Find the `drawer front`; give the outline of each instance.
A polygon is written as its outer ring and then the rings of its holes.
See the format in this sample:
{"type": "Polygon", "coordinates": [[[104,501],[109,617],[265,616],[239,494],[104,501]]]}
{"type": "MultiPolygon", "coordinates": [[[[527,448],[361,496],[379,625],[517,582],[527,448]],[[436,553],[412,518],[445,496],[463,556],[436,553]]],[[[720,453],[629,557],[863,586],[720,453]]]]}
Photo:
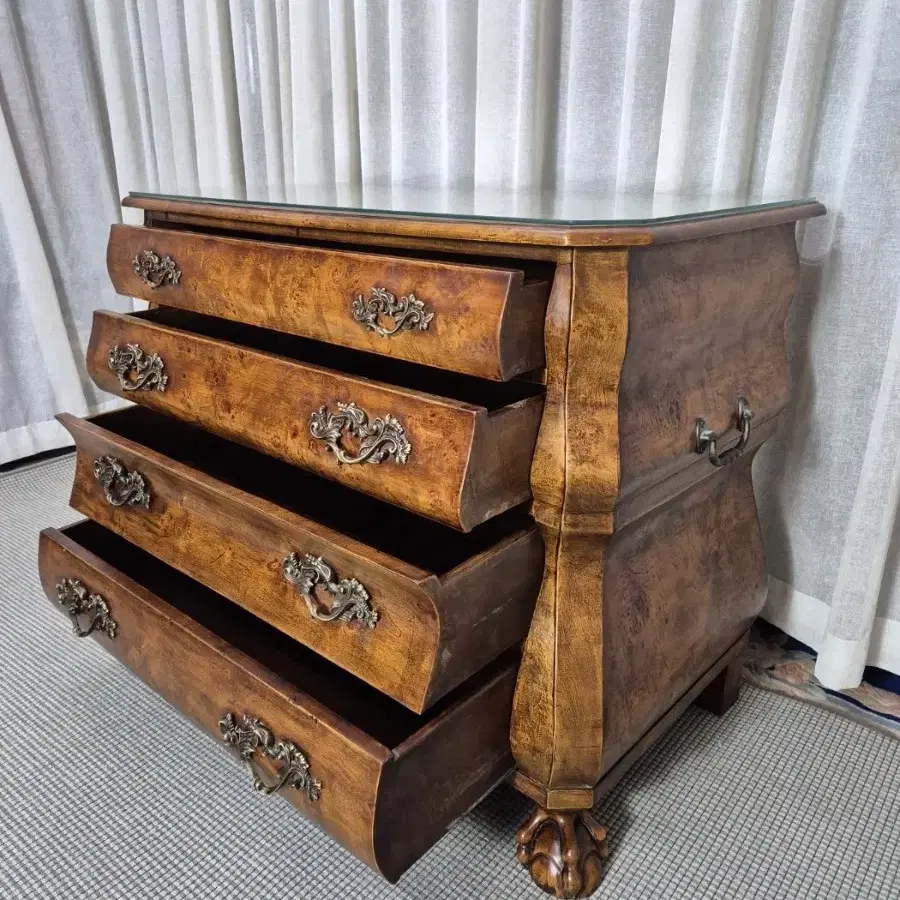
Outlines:
{"type": "MultiPolygon", "coordinates": [[[[75,509],[234,602],[418,713],[525,636],[541,578],[543,544],[535,527],[516,532],[442,577],[393,557],[274,504],[254,496],[90,422],[62,414],[59,419],[77,442],[77,466],[70,504],[75,509]],[[492,621],[491,629],[477,627],[484,620],[492,621]]],[[[132,409],[99,419],[112,419],[149,413],[132,409]]]]}
{"type": "Polygon", "coordinates": [[[114,225],[110,233],[107,267],[117,292],[165,305],[208,314],[490,379],[503,380],[543,365],[543,318],[550,286],[547,280],[526,282],[520,270],[211,236],[179,231],[114,225]]]}
{"type": "Polygon", "coordinates": [[[103,389],[180,418],[400,506],[464,530],[530,498],[529,472],[543,400],[536,396],[492,412],[473,405],[378,383],[156,323],[146,318],[96,312],[86,363],[93,379],[103,389]],[[129,346],[139,346],[142,357],[136,361],[129,346]]]}
{"type": "Polygon", "coordinates": [[[507,728],[518,659],[505,659],[430,718],[417,717],[387,700],[364,695],[369,689],[335,669],[345,682],[330,684],[330,671],[305,667],[266,636],[266,626],[251,619],[230,625],[230,632],[281,659],[274,668],[291,676],[276,674],[267,660],[246,652],[183,611],[202,589],[181,576],[169,581],[171,603],[146,584],[160,583],[160,572],[167,568],[89,521],[60,531],[48,529],[41,533],[39,559],[41,581],[50,602],[72,619],[77,634],[94,638],[164,698],[232,750],[248,771],[234,776],[247,779],[247,788],[282,796],[369,865],[393,881],[443,835],[452,823],[511,770],[507,728]],[[348,710],[347,695],[358,691],[356,716],[367,717],[382,734],[377,738],[318,698],[331,696],[348,710]],[[141,572],[140,581],[121,569],[116,555],[141,572]],[[411,795],[413,784],[428,789],[411,795]]]}
{"type": "MultiPolygon", "coordinates": [[[[386,749],[356,729],[350,727],[251,660],[58,531],[47,530],[40,537],[40,574],[46,595],[64,613],[67,607],[58,603],[58,585],[65,579],[77,582],[106,603],[108,619],[115,623],[113,637],[98,626],[91,635],[158,693],[210,733],[221,739],[219,722],[226,713],[255,715],[280,739],[294,743],[307,757],[311,774],[322,786],[318,800],[313,800],[300,788],[280,792],[309,817],[320,823],[355,854],[365,857],[368,851],[366,837],[372,826],[377,782],[388,755],[386,749]]],[[[91,616],[81,615],[82,631],[91,616]]]]}

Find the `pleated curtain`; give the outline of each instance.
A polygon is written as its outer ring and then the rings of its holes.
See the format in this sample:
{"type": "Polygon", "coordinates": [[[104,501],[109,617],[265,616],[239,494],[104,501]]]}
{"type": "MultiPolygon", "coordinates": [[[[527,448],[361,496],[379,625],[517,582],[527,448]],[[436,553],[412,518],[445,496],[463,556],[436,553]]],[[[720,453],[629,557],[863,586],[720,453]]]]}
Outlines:
{"type": "Polygon", "coordinates": [[[816,673],[831,688],[857,684],[867,662],[900,673],[900,535],[896,520],[900,467],[900,4],[893,0],[287,0],[0,0],[0,463],[66,443],[52,416],[62,409],[85,415],[115,403],[92,386],[82,365],[93,308],[131,309],[133,301],[113,295],[104,269],[108,224],[123,217],[117,200],[130,190],[263,196],[290,200],[293,184],[333,185],[336,197],[353,195],[363,183],[500,188],[600,185],[613,190],[814,195],[828,204],[829,215],[799,230],[804,277],[791,313],[787,337],[795,393],[786,425],[759,455],[754,467],[771,579],[766,617],[820,652],[816,673]]]}

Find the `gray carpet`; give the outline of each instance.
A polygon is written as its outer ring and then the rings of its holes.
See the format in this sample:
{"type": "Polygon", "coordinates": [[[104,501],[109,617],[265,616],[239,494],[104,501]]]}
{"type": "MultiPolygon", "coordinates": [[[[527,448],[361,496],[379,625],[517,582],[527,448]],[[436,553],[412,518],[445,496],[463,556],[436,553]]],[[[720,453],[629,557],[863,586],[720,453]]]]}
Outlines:
{"type": "MultiPolygon", "coordinates": [[[[514,829],[530,810],[527,802],[507,786],[498,790],[462,821],[394,887],[386,884],[280,800],[254,795],[244,772],[218,742],[197,730],[92,642],[75,640],[67,620],[44,599],[36,574],[37,533],[43,526],[62,525],[79,518],[66,507],[72,466],[68,457],[0,475],[0,705],[6,725],[0,730],[0,896],[4,898],[239,898],[370,898],[374,900],[542,897],[513,857],[514,829]]],[[[890,900],[900,897],[900,742],[825,711],[745,685],[739,704],[723,720],[692,709],[597,809],[610,834],[611,860],[598,898],[766,898],[824,898],[890,900]]]]}

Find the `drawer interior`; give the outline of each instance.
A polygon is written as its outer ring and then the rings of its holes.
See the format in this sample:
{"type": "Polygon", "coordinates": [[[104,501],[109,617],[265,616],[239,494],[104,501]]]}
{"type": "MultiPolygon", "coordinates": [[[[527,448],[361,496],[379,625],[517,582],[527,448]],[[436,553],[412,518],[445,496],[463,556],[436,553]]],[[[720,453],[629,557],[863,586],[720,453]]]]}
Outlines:
{"type": "Polygon", "coordinates": [[[145,223],[148,228],[165,229],[214,237],[216,236],[284,244],[294,247],[307,247],[364,254],[370,256],[388,256],[392,258],[434,261],[493,269],[506,269],[523,272],[523,284],[547,283],[548,288],[553,279],[556,266],[550,258],[496,256],[496,246],[485,244],[477,252],[465,253],[410,247],[407,240],[395,245],[389,241],[382,244],[363,241],[357,243],[329,238],[297,237],[294,229],[288,234],[279,234],[276,227],[254,232],[235,225],[200,223],[190,216],[183,220],[176,215],[171,220],[150,215],[145,223]]]}
{"type": "Polygon", "coordinates": [[[239,607],[92,521],[87,520],[65,528],[63,533],[110,565],[239,650],[258,661],[275,674],[327,707],[347,722],[364,731],[384,746],[392,749],[399,746],[473,689],[472,685],[486,682],[518,655],[518,648],[513,648],[420,716],[291,639],[239,607]]]}
{"type": "Polygon", "coordinates": [[[176,461],[197,469],[239,490],[260,497],[401,560],[438,575],[443,575],[512,534],[533,527],[533,520],[523,507],[510,510],[465,533],[379,500],[335,482],[144,407],[136,406],[93,417],[91,421],[114,434],[149,448],[176,461]]]}
{"type": "Polygon", "coordinates": [[[402,388],[419,391],[492,410],[496,410],[542,394],[544,388],[535,382],[515,379],[507,382],[497,382],[364,352],[250,325],[172,308],[159,307],[131,315],[162,325],[210,338],[229,342],[303,363],[339,371],[348,375],[363,377],[402,388]]]}

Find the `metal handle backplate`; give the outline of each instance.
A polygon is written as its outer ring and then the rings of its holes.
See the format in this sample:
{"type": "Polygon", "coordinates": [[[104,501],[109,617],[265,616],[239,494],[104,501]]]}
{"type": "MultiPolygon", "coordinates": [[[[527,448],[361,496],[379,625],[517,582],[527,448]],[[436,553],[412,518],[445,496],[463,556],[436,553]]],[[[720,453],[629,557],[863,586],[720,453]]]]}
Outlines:
{"type": "Polygon", "coordinates": [[[329,564],[321,558],[305,553],[301,559],[296,553],[292,553],[282,561],[282,572],[285,579],[296,587],[305,601],[312,618],[322,622],[342,621],[351,622],[355,621],[374,629],[380,614],[372,608],[368,592],[356,578],[337,580],[329,564]],[[321,586],[331,596],[331,604],[323,610],[315,595],[316,586],[321,586]]]}
{"type": "Polygon", "coordinates": [[[341,463],[350,464],[366,463],[377,464],[389,459],[400,465],[406,464],[412,448],[404,430],[398,419],[389,414],[369,421],[368,414],[353,403],[337,402],[338,412],[334,414],[324,405],[311,414],[309,429],[315,439],[323,441],[341,463]],[[355,452],[348,451],[342,442],[345,434],[358,440],[358,447],[355,452]]]}
{"type": "Polygon", "coordinates": [[[754,415],[747,399],[739,396],[736,409],[737,427],[740,433],[740,438],[734,446],[723,452],[718,452],[718,442],[722,439],[722,434],[714,432],[707,427],[705,419],[698,418],[695,425],[695,452],[701,455],[707,452],[710,463],[718,467],[727,465],[733,462],[744,452],[750,439],[751,427],[751,421],[754,415]]]}
{"type": "Polygon", "coordinates": [[[72,621],[75,635],[79,637],[87,637],[96,630],[101,631],[111,639],[115,637],[118,625],[112,617],[106,600],[99,594],[90,592],[77,578],[61,578],[56,585],[58,601],[64,606],[72,621]],[[78,617],[86,615],[91,617],[87,627],[82,628],[78,617]]]}
{"type": "Polygon", "coordinates": [[[368,330],[382,337],[390,337],[405,331],[427,331],[434,316],[433,312],[412,292],[397,300],[395,295],[383,287],[371,287],[369,299],[360,294],[351,302],[351,313],[354,319],[368,330]],[[383,316],[393,320],[392,327],[385,327],[380,321],[383,316]]]}
{"type": "Polygon", "coordinates": [[[108,351],[108,366],[116,375],[121,386],[124,391],[150,390],[165,391],[169,377],[164,373],[164,362],[157,353],[145,354],[138,343],[129,343],[122,349],[117,344],[108,351]]]}
{"type": "Polygon", "coordinates": [[[137,253],[132,262],[134,273],[149,286],[154,289],[167,285],[177,285],[181,279],[182,273],[177,267],[173,259],[168,256],[160,256],[151,249],[146,249],[137,253]]]}
{"type": "Polygon", "coordinates": [[[97,457],[93,464],[94,476],[103,488],[107,502],[116,507],[127,505],[149,509],[151,496],[143,475],[137,471],[129,471],[119,459],[109,455],[97,457]]]}
{"type": "Polygon", "coordinates": [[[264,795],[270,795],[284,788],[292,788],[304,792],[310,801],[319,800],[322,784],[310,773],[310,765],[304,753],[293,743],[276,739],[270,729],[257,718],[246,714],[237,722],[233,713],[227,712],[220,720],[218,725],[225,743],[235,747],[241,760],[250,772],[254,790],[264,795]],[[267,783],[260,774],[252,758],[257,750],[266,758],[282,765],[274,783],[267,783]]]}

